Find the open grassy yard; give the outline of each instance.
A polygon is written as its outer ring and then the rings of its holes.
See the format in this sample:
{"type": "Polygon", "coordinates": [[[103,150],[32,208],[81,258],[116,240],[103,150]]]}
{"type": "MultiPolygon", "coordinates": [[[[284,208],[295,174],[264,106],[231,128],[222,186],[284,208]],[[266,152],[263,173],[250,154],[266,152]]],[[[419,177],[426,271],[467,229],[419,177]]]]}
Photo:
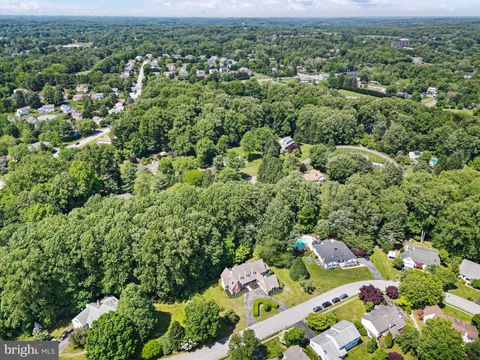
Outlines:
{"type": "Polygon", "coordinates": [[[448,315],[452,316],[469,324],[471,324],[472,316],[472,315],[464,311],[453,306],[447,305],[441,309],[447,315],[448,315]]]}
{"type": "Polygon", "coordinates": [[[73,359],[78,360],[85,360],[86,358],[86,353],[84,349],[78,349],[69,344],[59,356],[59,360],[73,359]]]}
{"type": "MultiPolygon", "coordinates": [[[[369,359],[370,354],[368,354],[366,344],[368,340],[368,337],[362,337],[362,343],[357,346],[348,352],[346,359],[353,360],[362,360],[369,359]]],[[[385,349],[387,353],[392,352],[396,352],[402,355],[405,360],[414,360],[418,359],[410,354],[404,354],[396,343],[391,349],[385,349]]]]}
{"type": "Polygon", "coordinates": [[[302,161],[310,157],[310,153],[312,148],[314,145],[308,144],[302,144],[301,147],[301,158],[300,158],[302,161]]]}
{"type": "Polygon", "coordinates": [[[314,294],[308,294],[303,291],[298,282],[293,281],[290,277],[288,269],[284,269],[272,268],[278,278],[284,285],[282,293],[272,296],[283,302],[289,307],[293,306],[315,296],[342,285],[363,280],[370,280],[374,279],[367,267],[357,267],[345,269],[339,269],[325,270],[318,266],[311,255],[307,255],[303,259],[310,274],[311,279],[316,288],[314,294]]]}
{"type": "Polygon", "coordinates": [[[278,337],[276,337],[264,343],[260,346],[260,349],[267,359],[270,359],[279,357],[280,353],[282,353],[287,349],[280,341],[278,337]]]}
{"type": "Polygon", "coordinates": [[[341,153],[352,154],[358,154],[362,155],[367,156],[369,160],[376,163],[384,164],[388,161],[380,157],[360,149],[351,149],[341,148],[337,148],[337,152],[341,153]]]}
{"type": "Polygon", "coordinates": [[[366,97],[370,97],[370,95],[363,94],[347,90],[340,89],[339,92],[341,94],[347,97],[356,98],[366,97]]]}
{"type": "Polygon", "coordinates": [[[384,253],[380,248],[376,247],[371,257],[371,260],[377,269],[383,277],[387,280],[392,280],[398,278],[400,275],[400,271],[396,270],[393,266],[393,261],[388,259],[387,254],[384,253]]]}
{"type": "Polygon", "coordinates": [[[455,285],[457,287],[454,289],[449,290],[450,293],[475,302],[480,298],[480,291],[473,288],[465,284],[460,280],[459,279],[455,285]]]}
{"type": "Polygon", "coordinates": [[[332,310],[337,316],[338,320],[346,320],[351,322],[360,321],[362,317],[366,311],[365,306],[362,301],[357,298],[359,297],[355,297],[344,300],[345,301],[343,304],[332,310]]]}

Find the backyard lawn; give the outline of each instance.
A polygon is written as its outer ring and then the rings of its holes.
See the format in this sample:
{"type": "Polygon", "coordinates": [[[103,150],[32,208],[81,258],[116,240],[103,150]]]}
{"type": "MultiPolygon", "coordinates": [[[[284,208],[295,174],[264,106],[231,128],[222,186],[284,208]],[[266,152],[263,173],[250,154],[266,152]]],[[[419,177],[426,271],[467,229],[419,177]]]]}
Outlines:
{"type": "Polygon", "coordinates": [[[317,265],[311,255],[307,255],[303,259],[310,274],[310,278],[316,289],[314,294],[308,294],[303,291],[298,282],[293,281],[290,277],[288,269],[284,269],[272,268],[280,281],[284,286],[283,291],[279,294],[274,295],[273,297],[285,303],[289,307],[296,305],[310,298],[342,285],[363,280],[370,280],[374,279],[367,267],[357,267],[345,269],[338,269],[324,270],[317,265]]]}
{"type": "Polygon", "coordinates": [[[448,305],[444,305],[446,306],[442,308],[442,311],[447,315],[449,315],[465,322],[469,324],[471,324],[472,319],[472,315],[462,310],[455,307],[448,305]]]}
{"type": "Polygon", "coordinates": [[[379,248],[375,246],[374,252],[371,257],[371,260],[384,279],[389,280],[397,279],[400,275],[400,271],[396,270],[393,266],[393,261],[388,259],[387,255],[379,248]]]}
{"type": "Polygon", "coordinates": [[[346,299],[344,304],[332,310],[337,316],[338,320],[346,320],[351,322],[360,321],[362,317],[366,311],[365,306],[362,301],[357,298],[359,297],[351,297],[353,298],[346,299]]]}
{"type": "Polygon", "coordinates": [[[456,284],[455,283],[456,288],[454,289],[449,290],[449,293],[459,296],[468,300],[476,302],[480,297],[480,291],[473,288],[464,284],[462,281],[458,280],[456,284]]]}
{"type": "Polygon", "coordinates": [[[341,153],[352,154],[358,154],[366,156],[371,161],[377,163],[384,164],[388,161],[374,154],[364,151],[361,149],[355,149],[341,148],[337,148],[337,152],[341,153]]]}
{"type": "Polygon", "coordinates": [[[363,94],[347,90],[340,89],[339,92],[341,94],[347,97],[355,98],[368,97],[372,97],[369,95],[363,94]]]}

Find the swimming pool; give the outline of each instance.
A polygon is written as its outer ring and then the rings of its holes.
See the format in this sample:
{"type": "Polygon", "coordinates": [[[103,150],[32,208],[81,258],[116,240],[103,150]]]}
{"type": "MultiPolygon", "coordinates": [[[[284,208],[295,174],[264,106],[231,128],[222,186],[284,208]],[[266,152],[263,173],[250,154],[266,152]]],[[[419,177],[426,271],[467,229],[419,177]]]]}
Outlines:
{"type": "Polygon", "coordinates": [[[296,241],[295,247],[297,250],[301,250],[302,249],[308,244],[311,242],[311,238],[308,236],[304,236],[302,237],[296,241]]]}

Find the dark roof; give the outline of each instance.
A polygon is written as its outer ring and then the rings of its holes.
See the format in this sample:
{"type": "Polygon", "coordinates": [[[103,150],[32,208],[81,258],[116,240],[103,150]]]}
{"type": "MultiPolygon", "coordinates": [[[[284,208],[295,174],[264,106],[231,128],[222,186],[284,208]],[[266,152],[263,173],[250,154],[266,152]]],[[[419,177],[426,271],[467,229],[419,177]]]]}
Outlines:
{"type": "Polygon", "coordinates": [[[314,243],[313,246],[315,250],[319,255],[325,263],[338,262],[338,263],[345,262],[351,259],[356,259],[356,257],[348,247],[346,246],[344,242],[331,239],[325,240],[319,243],[314,243]]]}

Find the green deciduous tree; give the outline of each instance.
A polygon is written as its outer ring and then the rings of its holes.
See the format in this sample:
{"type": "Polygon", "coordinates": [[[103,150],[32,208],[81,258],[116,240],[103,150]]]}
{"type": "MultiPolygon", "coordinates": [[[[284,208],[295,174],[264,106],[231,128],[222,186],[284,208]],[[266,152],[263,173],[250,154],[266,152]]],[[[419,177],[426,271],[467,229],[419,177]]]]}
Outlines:
{"type": "Polygon", "coordinates": [[[400,285],[400,295],[410,302],[411,302],[414,308],[423,308],[428,305],[438,304],[442,301],[444,296],[442,284],[432,274],[418,270],[411,270],[404,273],[402,277],[402,281],[400,285]]]}
{"type": "Polygon", "coordinates": [[[307,279],[311,276],[310,275],[301,257],[297,257],[292,263],[292,264],[289,271],[290,278],[295,281],[298,281],[302,279],[307,279]]]}
{"type": "Polygon", "coordinates": [[[92,326],[87,332],[87,338],[86,347],[88,359],[97,360],[103,360],[107,359],[118,360],[128,360],[134,358],[138,352],[140,343],[140,338],[137,329],[132,321],[116,312],[109,312],[101,316],[98,320],[93,322],[92,326]]]}
{"type": "Polygon", "coordinates": [[[465,353],[463,347],[463,341],[460,333],[453,329],[450,321],[440,318],[434,318],[426,322],[426,325],[421,334],[419,340],[417,350],[419,360],[457,360],[466,359],[465,353]]]}
{"type": "Polygon", "coordinates": [[[248,329],[243,332],[243,335],[235,334],[231,337],[229,344],[228,355],[229,360],[254,360],[255,356],[254,354],[256,349],[261,342],[257,339],[253,330],[248,329]]]}
{"type": "Polygon", "coordinates": [[[218,333],[220,317],[219,315],[221,308],[212,300],[208,300],[197,296],[187,304],[185,311],[185,321],[184,321],[186,332],[186,336],[201,344],[214,340],[218,333]]]}

